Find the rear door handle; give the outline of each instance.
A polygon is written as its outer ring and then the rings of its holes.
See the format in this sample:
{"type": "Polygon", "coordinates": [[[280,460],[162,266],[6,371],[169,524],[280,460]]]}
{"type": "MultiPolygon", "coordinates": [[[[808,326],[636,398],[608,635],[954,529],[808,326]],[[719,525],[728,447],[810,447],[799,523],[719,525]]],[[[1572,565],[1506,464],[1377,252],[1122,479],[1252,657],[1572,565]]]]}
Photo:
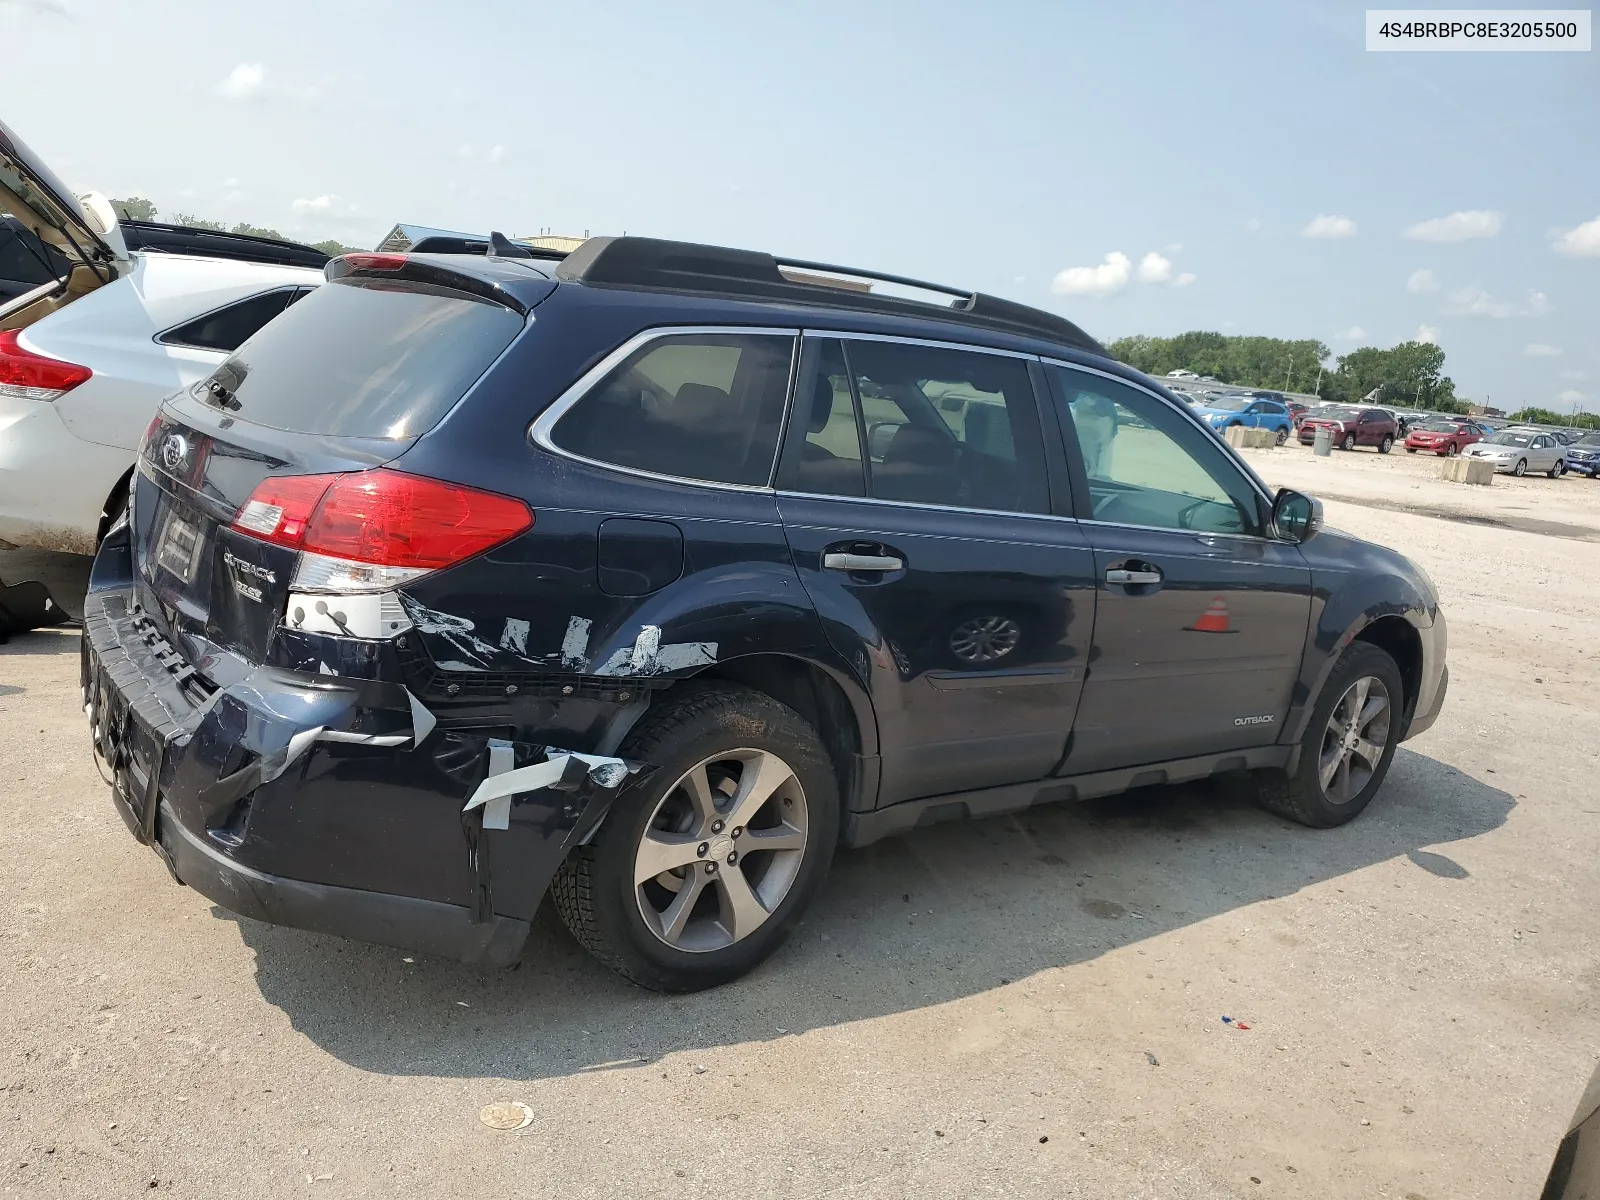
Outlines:
{"type": "Polygon", "coordinates": [[[1164,577],[1159,570],[1133,570],[1116,568],[1106,570],[1105,579],[1107,583],[1122,585],[1160,584],[1164,577]]]}
{"type": "Polygon", "coordinates": [[[822,564],[825,569],[849,572],[858,571],[873,571],[890,572],[904,569],[904,561],[898,557],[886,555],[871,555],[837,552],[830,552],[823,555],[822,564]]]}

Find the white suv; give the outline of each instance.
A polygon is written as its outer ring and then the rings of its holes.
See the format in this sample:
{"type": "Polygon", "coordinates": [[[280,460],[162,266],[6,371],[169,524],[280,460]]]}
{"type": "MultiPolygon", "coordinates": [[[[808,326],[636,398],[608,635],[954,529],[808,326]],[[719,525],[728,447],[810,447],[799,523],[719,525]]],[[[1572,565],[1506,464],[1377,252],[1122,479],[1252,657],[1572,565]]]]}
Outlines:
{"type": "Polygon", "coordinates": [[[129,222],[125,230],[104,198],[91,194],[78,199],[0,122],[0,211],[7,212],[62,273],[0,305],[0,543],[90,554],[122,507],[138,444],[163,397],[198,382],[254,332],[323,281],[321,253],[308,246],[129,222]]]}

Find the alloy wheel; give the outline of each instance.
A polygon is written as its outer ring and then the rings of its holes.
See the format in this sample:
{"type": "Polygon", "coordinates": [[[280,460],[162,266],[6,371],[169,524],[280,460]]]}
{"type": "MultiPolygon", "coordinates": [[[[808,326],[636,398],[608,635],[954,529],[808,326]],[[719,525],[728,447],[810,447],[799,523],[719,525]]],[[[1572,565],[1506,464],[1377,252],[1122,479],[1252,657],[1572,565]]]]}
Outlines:
{"type": "Polygon", "coordinates": [[[1356,442],[1356,437],[1352,434],[1347,434],[1341,444],[1341,448],[1347,451],[1351,451],[1355,448],[1356,442]]]}
{"type": "Polygon", "coordinates": [[[956,627],[949,636],[950,651],[960,660],[977,665],[995,662],[1012,652],[1021,640],[1021,628],[1013,618],[997,615],[970,618],[956,627]]]}
{"type": "Polygon", "coordinates": [[[1454,457],[1459,455],[1460,451],[1459,447],[1456,443],[1451,443],[1447,446],[1446,455],[1449,457],[1454,457]]]}
{"type": "Polygon", "coordinates": [[[717,951],[748,937],[777,910],[798,876],[808,842],[809,823],[805,796],[795,772],[782,758],[768,751],[744,748],[717,753],[686,771],[656,805],[635,855],[634,883],[640,914],[651,933],[672,949],[691,952],[717,951]]]}
{"type": "Polygon", "coordinates": [[[1393,713],[1393,706],[1386,684],[1375,676],[1364,676],[1351,684],[1335,705],[1327,723],[1319,752],[1318,777],[1325,796],[1333,804],[1349,803],[1368,785],[1377,770],[1389,740],[1393,713]]]}
{"type": "Polygon", "coordinates": [[[1515,465],[1513,472],[1514,476],[1521,477],[1525,475],[1527,468],[1527,460],[1519,459],[1515,465]]]}

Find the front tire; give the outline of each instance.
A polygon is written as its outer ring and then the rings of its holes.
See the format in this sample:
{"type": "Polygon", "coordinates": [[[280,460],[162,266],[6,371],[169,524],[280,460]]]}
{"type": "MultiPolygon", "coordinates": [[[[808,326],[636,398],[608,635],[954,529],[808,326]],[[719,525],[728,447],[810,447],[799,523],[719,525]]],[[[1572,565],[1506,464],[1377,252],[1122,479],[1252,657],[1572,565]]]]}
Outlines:
{"type": "Polygon", "coordinates": [[[1527,463],[1525,459],[1519,459],[1515,465],[1512,473],[1517,477],[1524,477],[1527,471],[1527,463]]]}
{"type": "Polygon", "coordinates": [[[1386,776],[1401,734],[1404,687],[1398,668],[1390,654],[1368,643],[1357,641],[1346,647],[1329,675],[1300,742],[1298,766],[1292,775],[1280,770],[1260,773],[1257,800],[1266,809],[1313,828],[1333,828],[1353,820],[1370,802],[1386,776]]]}
{"type": "Polygon", "coordinates": [[[839,837],[840,804],[834,766],[817,732],[794,711],[765,694],[743,686],[709,682],[679,684],[646,713],[618,750],[620,756],[656,765],[656,772],[637,787],[624,787],[591,844],[576,849],[558,871],[550,889],[559,914],[576,939],[600,961],[643,987],[684,993],[725,984],[747,973],[779,948],[822,884],[839,837]]]}

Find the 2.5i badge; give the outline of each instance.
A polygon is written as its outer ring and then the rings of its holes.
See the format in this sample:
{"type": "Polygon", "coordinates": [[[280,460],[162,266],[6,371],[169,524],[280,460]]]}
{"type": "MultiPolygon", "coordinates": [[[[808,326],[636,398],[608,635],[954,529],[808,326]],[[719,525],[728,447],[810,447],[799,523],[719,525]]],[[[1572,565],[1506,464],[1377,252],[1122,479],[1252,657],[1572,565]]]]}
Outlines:
{"type": "Polygon", "coordinates": [[[229,570],[234,591],[258,604],[263,602],[263,593],[259,585],[249,580],[255,580],[271,585],[276,584],[276,575],[271,569],[235,556],[231,551],[224,549],[223,560],[229,570]]]}

